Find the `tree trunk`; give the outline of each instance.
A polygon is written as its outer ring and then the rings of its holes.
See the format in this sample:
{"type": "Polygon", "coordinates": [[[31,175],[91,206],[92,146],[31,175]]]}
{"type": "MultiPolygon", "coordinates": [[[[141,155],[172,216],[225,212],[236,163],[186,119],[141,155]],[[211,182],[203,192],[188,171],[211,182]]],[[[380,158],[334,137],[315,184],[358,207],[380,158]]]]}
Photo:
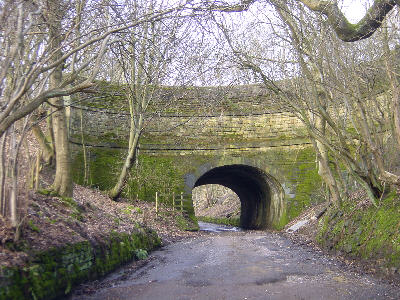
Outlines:
{"type": "Polygon", "coordinates": [[[142,130],[142,127],[144,120],[143,112],[137,116],[137,120],[135,120],[135,114],[133,108],[134,104],[130,100],[130,129],[129,144],[128,153],[123,166],[117,182],[113,188],[109,192],[109,196],[115,201],[120,195],[126,183],[128,173],[132,166],[137,156],[137,150],[142,130]]]}
{"type": "Polygon", "coordinates": [[[394,107],[393,111],[394,115],[394,124],[396,139],[399,146],[400,146],[400,98],[398,86],[395,86],[393,83],[392,90],[393,105],[394,107]]]}
{"type": "Polygon", "coordinates": [[[11,177],[11,191],[9,201],[10,212],[10,216],[11,226],[16,227],[18,222],[17,217],[17,178],[16,169],[17,149],[15,131],[15,123],[10,127],[11,132],[10,137],[10,152],[11,152],[13,156],[11,160],[11,162],[12,160],[10,173],[11,177]]]}
{"type": "Polygon", "coordinates": [[[113,188],[114,189],[110,190],[109,195],[113,200],[116,200],[121,194],[122,190],[124,187],[126,183],[128,173],[132,166],[136,158],[136,153],[139,140],[140,136],[140,130],[133,133],[133,138],[132,143],[128,143],[131,145],[128,151],[128,154],[126,158],[125,162],[123,166],[117,182],[113,188]]]}
{"type": "Polygon", "coordinates": [[[17,171],[15,167],[12,168],[11,177],[11,181],[12,181],[10,197],[9,202],[10,200],[10,214],[11,212],[10,218],[11,224],[13,227],[17,227],[18,223],[17,212],[17,191],[18,185],[17,176],[17,171]]]}
{"type": "MultiPolygon", "coordinates": [[[[54,136],[54,145],[56,156],[56,173],[52,188],[54,192],[61,196],[72,197],[73,187],[71,168],[71,163],[69,146],[67,120],[63,97],[56,97],[48,100],[52,107],[52,124],[54,136]]],[[[61,45],[62,41],[61,30],[61,22],[63,13],[61,9],[58,1],[48,3],[48,24],[50,33],[51,47],[53,50],[53,60],[57,60],[62,56],[61,45]]],[[[62,64],[53,71],[50,77],[50,88],[57,88],[62,82],[62,74],[64,66],[62,64]]]]}
{"type": "Polygon", "coordinates": [[[5,189],[5,172],[6,168],[5,164],[6,160],[5,159],[5,155],[6,137],[7,133],[4,133],[2,137],[1,136],[0,149],[0,211],[1,215],[5,216],[6,212],[5,189]]]}
{"type": "Polygon", "coordinates": [[[46,164],[47,164],[51,165],[54,158],[54,151],[50,145],[50,142],[49,142],[39,126],[36,124],[32,126],[32,131],[39,145],[42,152],[42,157],[46,164]]]}
{"type": "Polygon", "coordinates": [[[315,141],[312,137],[314,147],[317,154],[318,164],[318,173],[326,184],[327,184],[332,198],[332,201],[336,207],[341,207],[342,201],[337,183],[332,171],[329,166],[328,152],[325,146],[321,142],[315,141]]]}
{"type": "MultiPolygon", "coordinates": [[[[64,108],[59,109],[53,108],[54,112],[53,117],[53,125],[55,142],[56,158],[56,173],[52,188],[58,195],[68,197],[72,197],[73,186],[71,170],[71,163],[69,145],[67,126],[65,112],[64,108]]],[[[63,105],[63,98],[57,98],[51,100],[52,104],[59,106],[63,105]]]]}
{"type": "Polygon", "coordinates": [[[392,93],[392,102],[393,114],[394,128],[394,132],[398,146],[400,147],[400,100],[399,81],[398,77],[397,72],[393,67],[393,63],[398,61],[395,56],[393,60],[391,59],[389,49],[388,49],[385,56],[386,58],[386,68],[389,80],[390,80],[392,93]]]}
{"type": "Polygon", "coordinates": [[[83,111],[81,107],[80,112],[80,123],[81,137],[81,141],[83,154],[84,172],[84,181],[83,181],[85,185],[88,184],[88,168],[87,157],[87,153],[85,143],[84,133],[83,120],[83,111]]]}

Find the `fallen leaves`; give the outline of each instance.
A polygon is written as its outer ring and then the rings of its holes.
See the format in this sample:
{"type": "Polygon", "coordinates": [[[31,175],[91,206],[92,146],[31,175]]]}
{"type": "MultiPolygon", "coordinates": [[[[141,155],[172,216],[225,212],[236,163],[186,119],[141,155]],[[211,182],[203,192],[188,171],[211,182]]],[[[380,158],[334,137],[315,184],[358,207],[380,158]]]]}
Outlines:
{"type": "Polygon", "coordinates": [[[87,240],[93,243],[102,242],[112,231],[130,233],[142,227],[147,227],[156,231],[165,244],[185,237],[194,235],[195,233],[180,230],[174,218],[181,213],[164,206],[160,206],[160,213],[156,216],[154,203],[143,201],[128,202],[124,201],[114,202],[100,191],[81,186],[75,184],[72,202],[57,197],[47,196],[32,192],[28,194],[28,204],[26,220],[21,227],[21,240],[14,243],[14,231],[4,219],[0,219],[0,266],[10,266],[23,265],[31,254],[36,251],[42,251],[54,247],[59,247],[69,244],[87,240]]]}

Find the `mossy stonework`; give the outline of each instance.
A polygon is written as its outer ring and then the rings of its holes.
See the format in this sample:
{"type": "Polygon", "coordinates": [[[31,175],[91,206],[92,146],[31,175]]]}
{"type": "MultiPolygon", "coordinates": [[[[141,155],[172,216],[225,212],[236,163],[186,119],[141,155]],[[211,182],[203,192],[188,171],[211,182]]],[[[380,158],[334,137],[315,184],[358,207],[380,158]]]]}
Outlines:
{"type": "Polygon", "coordinates": [[[370,266],[376,265],[380,270],[389,275],[395,275],[399,276],[400,270],[400,199],[391,194],[381,201],[377,208],[373,206],[366,207],[357,203],[351,202],[346,202],[341,209],[330,209],[326,215],[320,220],[320,229],[317,238],[318,242],[323,246],[328,249],[341,252],[353,258],[360,258],[367,262],[370,266]]]}
{"type": "Polygon", "coordinates": [[[100,277],[114,270],[119,266],[136,258],[140,258],[140,254],[145,250],[151,250],[159,246],[161,242],[158,236],[153,231],[146,231],[141,229],[132,234],[120,233],[115,232],[110,235],[107,243],[95,245],[85,241],[70,245],[61,248],[51,249],[40,253],[36,253],[24,268],[4,268],[0,270],[0,300],[37,299],[55,299],[64,296],[69,293],[72,287],[80,283],[90,279],[92,280],[100,277]]]}
{"type": "MultiPolygon", "coordinates": [[[[250,94],[242,93],[239,100],[235,98],[233,107],[251,106],[253,100],[262,108],[262,112],[246,112],[240,115],[232,108],[227,107],[225,97],[223,110],[217,105],[213,114],[188,114],[184,99],[173,108],[174,112],[155,115],[151,114],[140,142],[139,158],[130,173],[127,187],[124,192],[124,197],[154,201],[156,191],[163,203],[171,204],[173,195],[178,198],[183,191],[185,200],[184,205],[189,215],[194,215],[191,194],[193,188],[200,185],[213,183],[225,185],[240,194],[242,210],[241,226],[251,228],[271,228],[280,229],[307,207],[322,200],[320,193],[321,182],[317,172],[314,152],[304,133],[304,126],[290,113],[278,110],[268,101],[266,107],[256,94],[246,91],[250,94]]],[[[70,130],[71,141],[74,151],[74,178],[76,182],[93,186],[105,190],[113,186],[126,151],[129,124],[126,112],[120,112],[99,108],[77,107],[71,109],[70,130]],[[86,167],[84,162],[86,156],[86,167]]]]}

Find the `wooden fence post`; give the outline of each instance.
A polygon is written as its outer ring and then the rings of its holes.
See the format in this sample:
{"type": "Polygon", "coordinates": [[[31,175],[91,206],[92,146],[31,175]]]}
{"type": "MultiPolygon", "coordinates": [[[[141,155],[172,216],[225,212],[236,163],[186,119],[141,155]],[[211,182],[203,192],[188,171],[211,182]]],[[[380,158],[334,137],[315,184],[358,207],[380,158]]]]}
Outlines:
{"type": "Polygon", "coordinates": [[[181,197],[180,210],[182,213],[183,209],[183,192],[181,192],[181,197]]]}
{"type": "Polygon", "coordinates": [[[156,192],[156,216],[158,216],[158,192],[156,192]]]}
{"type": "Polygon", "coordinates": [[[41,151],[38,151],[36,159],[36,164],[35,168],[36,166],[35,175],[35,190],[38,191],[39,187],[39,181],[40,165],[40,159],[42,154],[41,151]]]}

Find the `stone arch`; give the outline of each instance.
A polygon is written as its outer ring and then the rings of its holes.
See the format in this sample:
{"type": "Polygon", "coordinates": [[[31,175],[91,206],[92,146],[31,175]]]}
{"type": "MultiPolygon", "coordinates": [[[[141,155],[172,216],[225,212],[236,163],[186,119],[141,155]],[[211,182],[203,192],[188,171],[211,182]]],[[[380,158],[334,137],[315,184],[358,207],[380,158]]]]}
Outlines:
{"type": "Polygon", "coordinates": [[[229,164],[220,166],[203,165],[200,169],[203,169],[195,176],[188,176],[190,180],[186,180],[188,188],[192,189],[199,186],[209,184],[219,184],[231,189],[239,196],[241,203],[241,211],[240,224],[242,228],[255,229],[276,228],[281,224],[285,209],[284,200],[284,192],[279,182],[271,175],[260,168],[246,164],[229,164]]]}

